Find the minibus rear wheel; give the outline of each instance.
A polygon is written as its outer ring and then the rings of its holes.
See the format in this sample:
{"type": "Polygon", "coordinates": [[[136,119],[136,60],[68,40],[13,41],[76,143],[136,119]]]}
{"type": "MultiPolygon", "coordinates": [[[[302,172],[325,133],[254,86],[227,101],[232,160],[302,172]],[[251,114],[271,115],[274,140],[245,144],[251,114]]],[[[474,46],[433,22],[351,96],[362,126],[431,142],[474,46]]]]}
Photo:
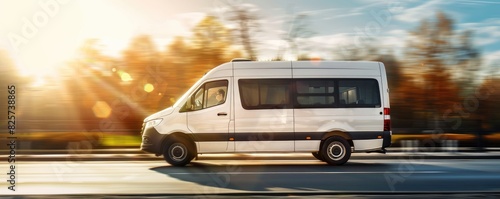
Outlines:
{"type": "Polygon", "coordinates": [[[190,162],[194,157],[193,153],[194,151],[190,149],[189,144],[188,142],[181,138],[174,138],[176,137],[169,139],[165,144],[165,149],[163,155],[165,160],[170,164],[174,166],[184,166],[190,163],[190,162]]]}
{"type": "Polygon", "coordinates": [[[341,165],[346,163],[349,159],[351,155],[351,147],[348,141],[344,138],[340,136],[333,136],[326,139],[321,148],[320,154],[321,154],[325,161],[326,162],[331,165],[341,165]]]}

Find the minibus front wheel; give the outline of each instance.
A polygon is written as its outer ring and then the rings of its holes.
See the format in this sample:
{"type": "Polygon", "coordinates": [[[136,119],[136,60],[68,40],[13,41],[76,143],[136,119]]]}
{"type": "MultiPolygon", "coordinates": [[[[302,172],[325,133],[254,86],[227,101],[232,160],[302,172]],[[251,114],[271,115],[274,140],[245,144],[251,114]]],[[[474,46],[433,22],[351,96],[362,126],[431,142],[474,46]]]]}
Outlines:
{"type": "Polygon", "coordinates": [[[341,165],[346,163],[349,159],[351,155],[351,147],[348,141],[344,138],[340,136],[334,136],[327,138],[323,144],[320,152],[322,156],[324,159],[324,161],[331,165],[341,165]]]}
{"type": "Polygon", "coordinates": [[[170,164],[174,166],[184,166],[190,163],[191,161],[194,157],[194,152],[191,148],[189,142],[181,138],[172,137],[174,138],[170,138],[165,144],[165,147],[163,155],[165,160],[170,164]]]}

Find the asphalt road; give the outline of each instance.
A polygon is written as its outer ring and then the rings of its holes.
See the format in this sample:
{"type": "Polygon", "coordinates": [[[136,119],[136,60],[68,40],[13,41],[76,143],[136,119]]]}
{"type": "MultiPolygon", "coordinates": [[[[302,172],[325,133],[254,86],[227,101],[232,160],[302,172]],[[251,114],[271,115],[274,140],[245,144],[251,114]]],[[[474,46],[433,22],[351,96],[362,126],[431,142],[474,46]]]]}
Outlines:
{"type": "MultiPolygon", "coordinates": [[[[452,193],[500,193],[500,159],[494,159],[413,159],[409,157],[404,159],[371,159],[367,160],[353,159],[343,166],[329,166],[317,160],[199,160],[186,167],[172,167],[161,161],[61,161],[53,162],[33,161],[16,163],[16,192],[8,189],[9,183],[2,179],[0,195],[81,194],[119,195],[152,194],[156,195],[189,194],[213,195],[218,194],[276,194],[280,195],[307,194],[376,194],[383,193],[400,194],[423,193],[429,194],[452,193]]],[[[8,178],[9,166],[7,161],[1,161],[0,168],[4,180],[8,178]]]]}

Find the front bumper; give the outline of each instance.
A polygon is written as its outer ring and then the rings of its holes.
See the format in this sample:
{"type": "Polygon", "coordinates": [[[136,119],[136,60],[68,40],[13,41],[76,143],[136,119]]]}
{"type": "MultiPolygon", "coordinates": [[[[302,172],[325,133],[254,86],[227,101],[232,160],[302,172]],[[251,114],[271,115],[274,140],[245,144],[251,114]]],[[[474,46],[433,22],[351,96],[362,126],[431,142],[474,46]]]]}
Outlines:
{"type": "Polygon", "coordinates": [[[153,127],[147,129],[143,129],[141,133],[142,135],[142,142],[140,148],[143,151],[147,152],[152,153],[158,156],[162,154],[162,146],[161,144],[164,137],[165,136],[161,134],[153,127]]]}

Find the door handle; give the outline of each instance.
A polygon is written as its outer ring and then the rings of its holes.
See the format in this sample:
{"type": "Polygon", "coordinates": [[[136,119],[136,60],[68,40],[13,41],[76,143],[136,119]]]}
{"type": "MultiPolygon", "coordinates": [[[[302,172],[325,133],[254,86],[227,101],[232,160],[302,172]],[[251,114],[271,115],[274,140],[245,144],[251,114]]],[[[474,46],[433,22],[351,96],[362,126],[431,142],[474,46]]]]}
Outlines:
{"type": "Polygon", "coordinates": [[[221,112],[216,115],[218,116],[227,116],[227,113],[223,112],[221,112]]]}

